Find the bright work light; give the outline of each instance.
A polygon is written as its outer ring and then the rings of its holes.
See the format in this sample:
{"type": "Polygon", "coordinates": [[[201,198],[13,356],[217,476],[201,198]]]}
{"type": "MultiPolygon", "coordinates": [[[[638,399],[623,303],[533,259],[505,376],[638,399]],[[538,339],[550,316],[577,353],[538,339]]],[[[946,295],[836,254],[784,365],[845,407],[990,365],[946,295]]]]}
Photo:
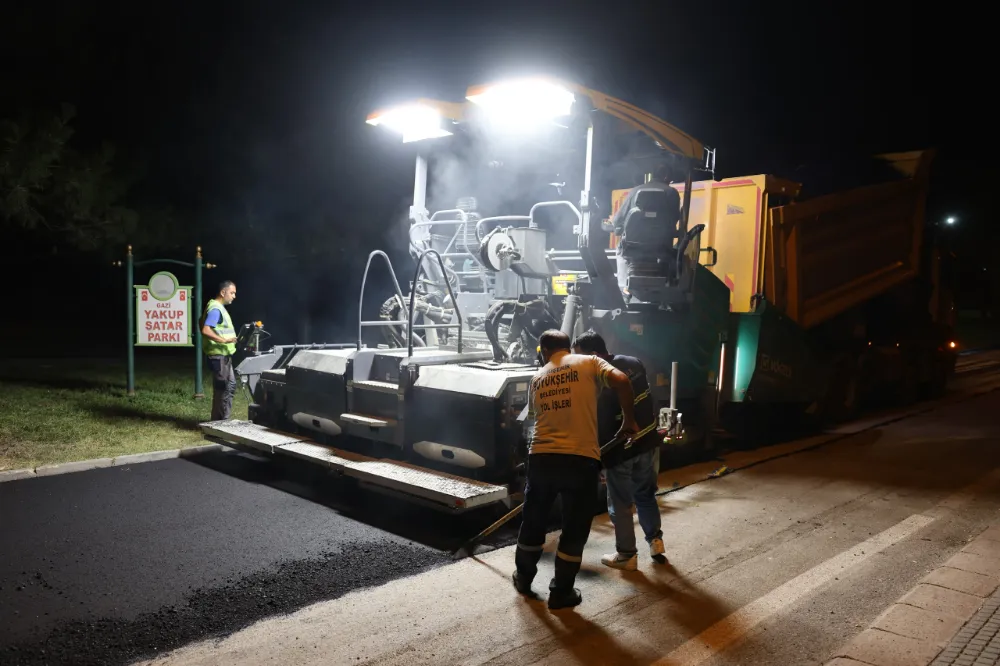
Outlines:
{"type": "Polygon", "coordinates": [[[493,119],[507,124],[518,125],[528,125],[551,120],[569,115],[575,98],[573,93],[558,83],[541,79],[526,79],[492,85],[470,88],[466,95],[467,100],[481,108],[493,119]]]}
{"type": "Polygon", "coordinates": [[[391,109],[385,112],[378,112],[373,114],[367,119],[367,123],[376,126],[382,126],[396,133],[401,134],[404,143],[448,136],[453,134],[442,127],[443,121],[442,115],[438,110],[423,104],[415,103],[391,109]]]}

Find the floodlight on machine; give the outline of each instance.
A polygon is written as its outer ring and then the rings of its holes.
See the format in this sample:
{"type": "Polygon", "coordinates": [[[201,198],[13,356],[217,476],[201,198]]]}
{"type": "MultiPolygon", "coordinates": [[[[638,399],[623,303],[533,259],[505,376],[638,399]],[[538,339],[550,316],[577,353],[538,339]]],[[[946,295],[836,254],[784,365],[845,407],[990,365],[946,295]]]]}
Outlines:
{"type": "Polygon", "coordinates": [[[491,120],[507,125],[520,127],[534,125],[570,115],[575,98],[574,93],[559,83],[542,79],[527,79],[504,82],[497,84],[474,87],[467,90],[466,99],[484,111],[491,120]]]}
{"type": "Polygon", "coordinates": [[[444,129],[444,116],[439,110],[428,104],[418,102],[371,114],[367,119],[367,123],[376,126],[380,126],[401,135],[403,143],[408,143],[427,139],[438,138],[453,135],[450,131],[444,129]]]}

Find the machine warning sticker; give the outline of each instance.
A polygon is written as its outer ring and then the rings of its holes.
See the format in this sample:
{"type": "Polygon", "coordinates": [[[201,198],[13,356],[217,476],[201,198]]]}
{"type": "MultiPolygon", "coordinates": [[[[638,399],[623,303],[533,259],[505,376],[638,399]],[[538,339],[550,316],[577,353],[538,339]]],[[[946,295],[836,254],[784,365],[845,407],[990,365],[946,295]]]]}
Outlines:
{"type": "Polygon", "coordinates": [[[731,204],[727,204],[726,215],[731,215],[742,214],[745,212],[743,207],[738,206],[731,204]]]}
{"type": "Polygon", "coordinates": [[[528,386],[529,385],[525,382],[515,383],[515,391],[518,392],[523,392],[527,390],[528,386]]]}
{"type": "Polygon", "coordinates": [[[565,274],[563,275],[554,276],[551,278],[553,295],[568,295],[568,285],[576,282],[576,275],[569,275],[565,274]]]}

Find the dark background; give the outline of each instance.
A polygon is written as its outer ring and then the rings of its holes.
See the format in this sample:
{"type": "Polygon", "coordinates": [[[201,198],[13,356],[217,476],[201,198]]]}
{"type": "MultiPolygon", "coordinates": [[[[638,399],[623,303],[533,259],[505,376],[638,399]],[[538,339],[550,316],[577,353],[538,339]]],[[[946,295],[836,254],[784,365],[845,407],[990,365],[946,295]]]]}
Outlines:
{"type": "MultiPolygon", "coordinates": [[[[124,347],[124,272],[111,266],[132,242],[138,259],[163,256],[191,260],[197,245],[217,268],[206,273],[206,299],[221,278],[237,281],[239,296],[231,311],[237,322],[261,319],[281,342],[350,339],[356,326],[358,290],[365,257],[373,247],[393,251],[402,280],[412,269],[403,252],[406,211],[412,194],[412,149],[364,124],[365,116],[376,108],[417,96],[462,100],[466,86],[509,74],[552,73],[634,103],[719,149],[716,178],[767,172],[810,183],[805,177],[836,179],[839,166],[874,152],[938,148],[927,218],[930,224],[954,214],[960,223],[943,231],[961,263],[963,306],[977,308],[989,297],[987,276],[1000,272],[990,200],[998,178],[989,84],[989,25],[956,5],[923,10],[910,3],[790,3],[560,2],[502,3],[329,3],[289,2],[37,2],[5,9],[0,28],[3,69],[0,118],[36,118],[67,103],[76,109],[70,146],[85,154],[108,142],[115,146],[114,178],[129,184],[119,203],[135,213],[132,226],[110,227],[82,243],[57,229],[28,228],[0,216],[0,257],[7,294],[2,338],[5,354],[116,354],[124,347]]],[[[373,285],[372,307],[387,294],[381,282],[373,285]]],[[[136,270],[136,281],[143,283],[154,270],[136,270]]],[[[190,272],[176,270],[182,282],[190,283],[190,272]]]]}

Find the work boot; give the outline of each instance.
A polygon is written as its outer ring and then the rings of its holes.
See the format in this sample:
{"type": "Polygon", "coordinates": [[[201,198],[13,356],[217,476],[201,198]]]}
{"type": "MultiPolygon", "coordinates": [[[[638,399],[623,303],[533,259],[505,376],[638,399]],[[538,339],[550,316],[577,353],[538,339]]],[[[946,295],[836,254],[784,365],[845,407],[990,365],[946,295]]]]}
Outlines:
{"type": "Polygon", "coordinates": [[[627,555],[617,553],[602,555],[601,560],[602,564],[611,568],[629,571],[635,571],[638,567],[638,561],[637,554],[627,555]]]}
{"type": "Polygon", "coordinates": [[[512,576],[513,583],[517,591],[521,594],[533,599],[537,598],[537,595],[531,589],[531,581],[525,580],[520,577],[517,571],[515,571],[512,576]]]}
{"type": "Polygon", "coordinates": [[[575,588],[563,589],[552,587],[550,584],[550,594],[548,602],[548,608],[552,610],[573,607],[579,605],[582,601],[582,595],[579,589],[575,588]]]}
{"type": "Polygon", "coordinates": [[[650,555],[654,560],[661,563],[667,561],[664,555],[665,551],[665,547],[662,538],[656,537],[651,540],[649,545],[650,555]]]}

